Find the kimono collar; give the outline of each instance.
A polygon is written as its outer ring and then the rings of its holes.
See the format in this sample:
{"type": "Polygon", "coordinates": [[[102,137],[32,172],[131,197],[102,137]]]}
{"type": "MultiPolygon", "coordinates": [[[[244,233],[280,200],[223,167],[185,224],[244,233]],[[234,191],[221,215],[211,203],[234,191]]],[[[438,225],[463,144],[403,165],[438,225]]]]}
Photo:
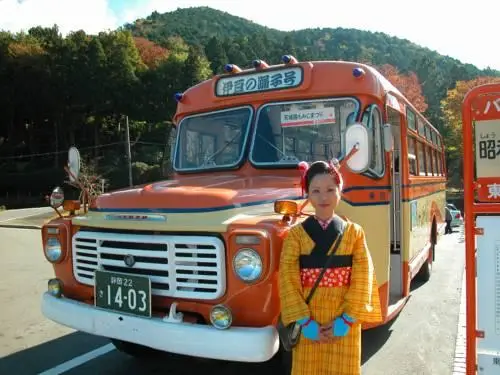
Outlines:
{"type": "Polygon", "coordinates": [[[327,229],[329,225],[332,221],[334,217],[334,216],[326,220],[322,220],[320,219],[316,216],[314,216],[318,223],[319,223],[323,230],[325,230],[327,229]]]}

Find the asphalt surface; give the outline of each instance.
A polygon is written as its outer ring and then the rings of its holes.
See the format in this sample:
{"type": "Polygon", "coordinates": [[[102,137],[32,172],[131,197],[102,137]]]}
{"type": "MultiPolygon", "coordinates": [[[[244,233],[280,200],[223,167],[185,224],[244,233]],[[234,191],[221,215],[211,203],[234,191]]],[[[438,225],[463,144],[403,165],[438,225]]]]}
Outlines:
{"type": "MultiPolygon", "coordinates": [[[[74,375],[91,374],[127,375],[132,374],[159,374],[180,375],[197,373],[225,375],[232,374],[244,375],[258,373],[262,375],[276,373],[272,364],[243,364],[209,361],[200,361],[161,354],[146,361],[137,360],[113,349],[107,339],[84,334],[58,325],[44,318],[40,311],[40,296],[46,289],[46,282],[52,275],[52,267],[46,262],[42,252],[40,230],[20,229],[15,228],[0,228],[0,273],[1,277],[0,290],[0,374],[57,374],[61,373],[74,375]]],[[[363,336],[363,374],[374,375],[447,375],[452,373],[459,309],[461,280],[464,264],[464,245],[462,236],[456,228],[455,233],[442,237],[437,247],[437,255],[430,281],[421,285],[414,283],[412,296],[399,316],[386,326],[366,331],[363,336]]]]}
{"type": "Polygon", "coordinates": [[[0,211],[0,227],[28,229],[38,229],[43,223],[43,222],[58,215],[51,207],[38,207],[36,208],[31,208],[11,210],[0,211]]]}

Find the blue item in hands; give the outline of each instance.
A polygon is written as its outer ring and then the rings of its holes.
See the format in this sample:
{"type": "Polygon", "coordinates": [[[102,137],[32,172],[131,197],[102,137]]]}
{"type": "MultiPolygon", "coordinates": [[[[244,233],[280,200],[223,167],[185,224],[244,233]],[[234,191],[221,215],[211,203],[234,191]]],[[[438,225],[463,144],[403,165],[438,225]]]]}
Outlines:
{"type": "Polygon", "coordinates": [[[346,320],[351,323],[353,323],[355,319],[350,318],[348,315],[344,314],[341,316],[337,317],[334,321],[332,329],[333,331],[333,335],[336,337],[342,337],[346,336],[349,331],[350,327],[350,326],[346,321],[346,320]]]}
{"type": "Polygon", "coordinates": [[[319,324],[314,320],[310,320],[309,322],[309,318],[305,318],[297,321],[302,327],[302,335],[306,338],[314,341],[318,341],[319,339],[319,324]]]}

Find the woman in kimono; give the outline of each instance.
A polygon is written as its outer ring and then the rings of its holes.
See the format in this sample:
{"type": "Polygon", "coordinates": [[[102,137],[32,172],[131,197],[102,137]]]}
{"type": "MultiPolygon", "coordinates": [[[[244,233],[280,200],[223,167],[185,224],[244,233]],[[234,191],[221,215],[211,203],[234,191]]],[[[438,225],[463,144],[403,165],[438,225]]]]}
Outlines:
{"type": "Polygon", "coordinates": [[[303,187],[316,214],[308,218],[302,223],[291,228],[284,242],[280,260],[279,289],[281,308],[281,318],[285,326],[296,321],[302,326],[302,332],[298,344],[293,348],[292,361],[292,375],[361,375],[361,323],[382,322],[378,288],[371,257],[367,246],[363,229],[357,224],[341,218],[335,213],[343,186],[342,176],[334,164],[319,161],[312,164],[303,177],[303,187]],[[343,237],[336,251],[332,265],[327,269],[308,306],[305,301],[334,246],[332,244],[343,227],[343,237]]]}

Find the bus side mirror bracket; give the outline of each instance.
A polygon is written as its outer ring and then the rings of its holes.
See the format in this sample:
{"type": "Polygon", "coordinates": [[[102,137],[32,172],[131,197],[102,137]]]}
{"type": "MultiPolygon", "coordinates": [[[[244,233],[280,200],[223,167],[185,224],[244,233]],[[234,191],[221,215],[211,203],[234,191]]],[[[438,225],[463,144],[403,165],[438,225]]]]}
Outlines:
{"type": "Polygon", "coordinates": [[[346,130],[345,137],[346,151],[352,155],[345,161],[348,168],[355,173],[362,173],[369,169],[371,163],[372,147],[371,136],[367,128],[362,123],[355,123],[348,126],[346,130]],[[356,150],[355,152],[351,154],[352,150],[356,150]]]}

